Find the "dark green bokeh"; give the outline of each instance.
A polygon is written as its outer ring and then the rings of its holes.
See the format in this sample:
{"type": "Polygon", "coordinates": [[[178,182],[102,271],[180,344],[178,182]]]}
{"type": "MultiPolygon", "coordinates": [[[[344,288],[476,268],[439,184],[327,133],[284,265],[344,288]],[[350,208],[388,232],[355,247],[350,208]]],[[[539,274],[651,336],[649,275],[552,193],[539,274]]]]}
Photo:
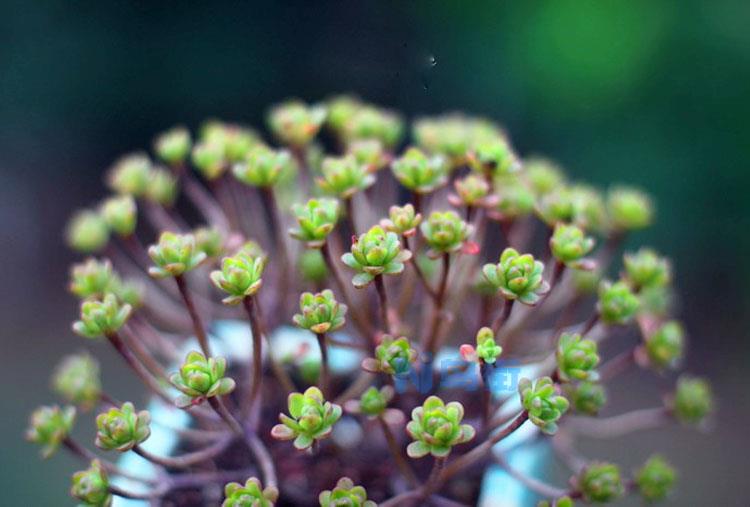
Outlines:
{"type": "MultiPolygon", "coordinates": [[[[2,470],[3,501],[10,505],[68,505],[65,497],[73,461],[62,456],[41,465],[21,436],[27,412],[51,396],[45,392],[49,370],[61,354],[83,345],[69,330],[75,307],[64,288],[70,256],[62,247],[61,230],[69,211],[102,195],[101,171],[121,153],[149,146],[153,134],[178,122],[194,126],[211,115],[260,125],[267,105],[291,95],[313,100],[346,90],[412,115],[459,109],[486,115],[505,124],[521,153],[540,152],[559,160],[573,177],[604,185],[619,181],[645,186],[656,197],[660,211],[657,225],[636,237],[673,256],[681,293],[680,312],[691,332],[690,370],[712,375],[720,397],[721,421],[711,437],[684,431],[649,432],[633,445],[630,440],[587,446],[593,457],[609,457],[630,466],[645,459],[651,447],[662,449],[681,469],[681,480],[672,504],[740,505],[738,499],[750,492],[741,463],[748,454],[748,440],[740,421],[747,421],[750,410],[742,388],[746,375],[748,284],[747,204],[750,97],[750,3],[742,1],[559,0],[543,2],[333,2],[163,2],[4,2],[0,8],[0,211],[3,250],[1,315],[4,399],[2,470]]],[[[668,382],[646,392],[633,381],[611,395],[626,404],[635,388],[639,405],[652,405],[668,382]]],[[[129,392],[116,375],[125,373],[118,365],[105,381],[119,397],[129,392]]],[[[108,365],[119,364],[105,347],[95,347],[108,365]]]]}

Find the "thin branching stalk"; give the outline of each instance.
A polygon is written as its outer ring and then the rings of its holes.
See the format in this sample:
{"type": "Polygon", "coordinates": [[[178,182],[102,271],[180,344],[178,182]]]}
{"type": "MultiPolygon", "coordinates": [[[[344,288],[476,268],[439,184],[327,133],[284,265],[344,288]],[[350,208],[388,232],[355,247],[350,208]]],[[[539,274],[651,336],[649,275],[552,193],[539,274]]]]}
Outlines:
{"type": "Polygon", "coordinates": [[[382,275],[376,275],[374,281],[378,297],[380,314],[381,326],[384,331],[388,334],[391,334],[391,328],[389,316],[389,308],[387,295],[382,275]]]}
{"type": "Polygon", "coordinates": [[[381,414],[377,419],[382,430],[392,456],[399,470],[411,487],[416,487],[418,483],[417,478],[412,469],[404,457],[396,439],[388,424],[381,414]]]}
{"type": "Polygon", "coordinates": [[[255,404],[261,389],[263,372],[262,363],[262,345],[263,341],[262,328],[257,309],[257,302],[253,296],[243,298],[242,302],[248,317],[250,324],[252,336],[252,346],[253,350],[252,359],[252,377],[250,390],[246,401],[241,404],[242,408],[241,417],[244,419],[255,404]]]}
{"type": "Polygon", "coordinates": [[[200,347],[206,357],[211,357],[211,350],[208,341],[205,328],[201,317],[196,308],[190,291],[183,275],[177,275],[174,278],[189,314],[193,325],[193,330],[200,347]]]}
{"type": "Polygon", "coordinates": [[[320,388],[324,395],[328,395],[329,383],[330,380],[329,363],[327,345],[327,338],[325,333],[316,333],[317,340],[321,356],[321,370],[319,384],[320,384],[320,388]]]}

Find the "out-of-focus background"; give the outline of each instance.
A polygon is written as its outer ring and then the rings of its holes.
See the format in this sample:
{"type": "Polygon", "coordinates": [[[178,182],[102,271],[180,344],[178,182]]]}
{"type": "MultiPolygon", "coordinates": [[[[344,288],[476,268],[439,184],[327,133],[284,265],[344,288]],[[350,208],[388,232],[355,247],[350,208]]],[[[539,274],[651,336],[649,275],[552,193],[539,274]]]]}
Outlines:
{"type": "MultiPolygon", "coordinates": [[[[659,211],[656,226],[632,238],[632,243],[648,243],[673,257],[681,297],[679,313],[690,329],[692,346],[688,370],[712,376],[720,402],[719,419],[712,435],[672,428],[614,442],[585,444],[592,457],[608,457],[631,467],[658,448],[681,468],[681,481],[672,505],[747,505],[750,492],[745,461],[749,453],[747,377],[748,370],[748,270],[750,103],[750,3],[743,1],[560,0],[535,2],[91,2],[6,0],[0,4],[0,198],[2,386],[0,484],[5,505],[73,505],[66,497],[73,460],[61,455],[40,463],[35,448],[21,439],[29,410],[52,399],[47,390],[49,371],[61,355],[84,345],[69,329],[76,307],[66,292],[67,267],[73,258],[62,244],[62,228],[72,209],[95,202],[103,193],[102,172],[116,157],[131,150],[149,147],[153,134],[180,122],[195,128],[204,118],[215,117],[261,125],[267,105],[291,95],[312,101],[346,90],[411,115],[460,109],[489,116],[505,125],[520,153],[539,152],[559,160],[573,177],[604,185],[618,181],[644,186],[655,196],[659,211]]],[[[635,374],[611,395],[626,406],[659,404],[657,389],[643,389],[635,374]]],[[[94,348],[108,367],[104,382],[118,397],[127,393],[126,372],[104,346],[94,348]]]]}

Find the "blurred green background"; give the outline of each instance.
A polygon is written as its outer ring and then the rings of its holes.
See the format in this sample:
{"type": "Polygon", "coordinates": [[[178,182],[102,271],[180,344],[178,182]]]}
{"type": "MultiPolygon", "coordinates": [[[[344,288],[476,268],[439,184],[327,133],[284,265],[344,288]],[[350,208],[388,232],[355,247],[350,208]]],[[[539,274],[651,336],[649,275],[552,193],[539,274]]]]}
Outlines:
{"type": "MultiPolygon", "coordinates": [[[[179,122],[195,127],[208,116],[260,125],[267,105],[291,95],[314,101],[345,90],[412,115],[460,109],[489,116],[507,126],[520,153],[540,152],[559,160],[572,176],[603,185],[618,181],[642,185],[656,197],[659,213],[657,225],[635,238],[673,256],[681,296],[679,312],[690,328],[693,346],[688,369],[713,377],[720,400],[720,417],[711,436],[678,429],[649,432],[639,438],[586,445],[592,457],[609,457],[630,467],[658,448],[680,466],[682,480],[673,505],[747,505],[746,460],[750,450],[747,426],[750,409],[746,388],[748,351],[748,226],[750,75],[750,1],[561,0],[538,2],[161,2],[7,1],[0,2],[0,236],[3,249],[0,325],[3,356],[0,473],[3,505],[73,505],[65,496],[74,462],[62,455],[42,464],[22,436],[28,411],[51,398],[46,390],[49,372],[60,355],[83,345],[68,329],[76,307],[64,290],[71,256],[62,246],[62,226],[72,209],[94,202],[103,192],[102,171],[121,153],[149,146],[154,133],[179,122]]],[[[658,391],[644,389],[634,374],[611,395],[624,404],[658,404],[658,391]]],[[[104,381],[118,397],[127,392],[125,371],[104,347],[95,347],[110,369],[104,381]]]]}

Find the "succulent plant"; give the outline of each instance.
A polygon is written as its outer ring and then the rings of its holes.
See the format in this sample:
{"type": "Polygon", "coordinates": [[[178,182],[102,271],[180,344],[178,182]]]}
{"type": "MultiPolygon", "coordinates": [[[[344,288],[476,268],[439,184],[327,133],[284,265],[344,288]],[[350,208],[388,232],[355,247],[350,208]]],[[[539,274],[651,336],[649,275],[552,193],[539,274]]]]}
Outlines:
{"type": "Polygon", "coordinates": [[[41,454],[43,458],[47,458],[56,452],[60,445],[68,436],[73,426],[76,416],[76,408],[71,406],[61,407],[56,405],[52,406],[44,406],[40,407],[33,412],[30,419],[30,423],[26,433],[26,439],[41,446],[41,454]]]}
{"type": "Polygon", "coordinates": [[[192,149],[191,156],[192,162],[194,166],[206,180],[215,180],[224,174],[227,168],[227,161],[225,155],[225,145],[221,142],[217,141],[213,142],[202,141],[195,144],[192,149]]]}
{"type": "Polygon", "coordinates": [[[672,489],[677,478],[674,468],[659,455],[653,455],[636,472],[634,478],[635,484],[641,496],[648,502],[657,502],[665,499],[672,489]]]}
{"type": "Polygon", "coordinates": [[[558,165],[551,161],[540,157],[533,157],[524,161],[524,172],[532,190],[537,195],[544,195],[549,193],[563,185],[565,181],[565,177],[562,170],[558,165]]]}
{"type": "Polygon", "coordinates": [[[615,229],[622,230],[635,230],[642,229],[650,225],[653,219],[653,207],[650,197],[639,190],[628,187],[617,187],[610,190],[607,199],[608,214],[612,225],[615,229]]]}
{"type": "Polygon", "coordinates": [[[587,339],[582,339],[581,335],[575,334],[563,333],[560,338],[557,347],[556,356],[558,368],[557,370],[559,378],[563,381],[569,381],[573,380],[584,381],[596,381],[598,378],[598,374],[595,370],[600,360],[597,349],[597,345],[594,341],[587,339]]]}
{"type": "Polygon", "coordinates": [[[623,260],[627,281],[637,290],[644,288],[662,287],[666,285],[670,282],[671,276],[671,267],[668,259],[660,256],[652,249],[645,248],[641,248],[638,252],[625,254],[623,260]]]}
{"type": "Polygon", "coordinates": [[[323,246],[327,238],[335,226],[338,220],[340,212],[340,206],[338,200],[327,198],[311,199],[304,205],[297,204],[293,206],[293,212],[299,226],[298,228],[289,230],[290,235],[296,239],[304,241],[309,248],[319,248],[323,246]]]}
{"type": "Polygon", "coordinates": [[[68,402],[76,405],[86,412],[91,409],[100,401],[101,391],[100,368],[97,361],[87,352],[63,357],[54,372],[52,378],[53,389],[68,402]]]}
{"type": "Polygon", "coordinates": [[[99,460],[93,460],[89,468],[85,470],[77,472],[72,476],[72,483],[70,491],[71,496],[82,502],[81,506],[90,507],[110,507],[112,504],[112,495],[109,489],[109,479],[107,474],[99,460]]]}
{"type": "Polygon", "coordinates": [[[369,387],[362,395],[359,400],[351,400],[345,407],[348,412],[359,413],[374,419],[375,418],[385,413],[388,403],[394,398],[394,389],[390,386],[386,385],[379,389],[373,386],[369,387]]]}
{"type": "Polygon", "coordinates": [[[344,325],[347,306],[337,302],[331,290],[323,290],[322,292],[313,294],[308,292],[303,293],[300,297],[300,314],[295,314],[293,320],[296,325],[302,328],[307,329],[317,334],[325,333],[339,329],[344,325]]]}
{"type": "Polygon", "coordinates": [[[149,273],[152,277],[159,278],[182,275],[184,273],[192,270],[202,263],[206,258],[206,254],[197,248],[195,237],[191,234],[177,234],[170,232],[164,232],[160,235],[158,243],[149,247],[148,253],[155,265],[149,268],[149,273]]]}
{"type": "Polygon", "coordinates": [[[586,263],[584,258],[594,247],[594,239],[586,236],[583,230],[574,225],[557,224],[550,240],[550,245],[552,253],[557,260],[567,266],[579,269],[590,269],[590,265],[586,263]]]}
{"type": "Polygon", "coordinates": [[[291,100],[273,107],[269,113],[268,120],[271,131],[281,142],[293,146],[304,146],[310,143],[321,127],[326,117],[326,109],[321,106],[309,106],[298,100],[291,100]]]}
{"type": "Polygon", "coordinates": [[[112,232],[120,236],[125,237],[130,236],[134,232],[136,225],[137,208],[134,198],[130,195],[122,195],[108,198],[101,205],[100,212],[102,217],[112,232]]]}
{"type": "Polygon", "coordinates": [[[462,345],[461,349],[461,353],[464,358],[469,360],[476,359],[488,364],[494,364],[502,352],[502,347],[496,343],[493,331],[487,327],[483,327],[476,333],[476,348],[469,345],[462,345]]]}
{"type": "Polygon", "coordinates": [[[219,255],[223,250],[224,242],[224,238],[222,234],[218,229],[211,227],[199,227],[192,232],[195,239],[195,246],[198,251],[204,253],[209,258],[219,255]]]}
{"type": "Polygon", "coordinates": [[[193,351],[188,353],[185,360],[179,370],[170,377],[170,381],[182,394],[174,401],[179,408],[185,408],[202,403],[206,399],[216,396],[223,396],[233,391],[235,387],[235,383],[233,379],[224,376],[226,369],[226,360],[222,357],[211,357],[207,358],[201,352],[193,351]]]}
{"type": "Polygon", "coordinates": [[[520,170],[521,165],[509,143],[503,138],[498,135],[492,138],[478,142],[473,149],[471,159],[473,168],[482,172],[493,175],[503,175],[520,170]]]}
{"type": "Polygon", "coordinates": [[[160,134],[154,141],[154,150],[159,159],[168,165],[175,166],[179,165],[185,162],[190,153],[192,142],[190,133],[186,127],[178,126],[160,134]]]}
{"type": "Polygon", "coordinates": [[[340,418],[342,414],[341,407],[325,400],[321,391],[316,387],[310,387],[303,393],[291,393],[288,398],[288,404],[289,416],[282,413],[279,417],[281,423],[274,426],[271,433],[274,438],[281,440],[294,440],[294,447],[300,450],[304,450],[312,446],[314,442],[328,437],[331,433],[334,425],[340,418]]]}
{"type": "Polygon", "coordinates": [[[401,137],[403,130],[403,123],[398,115],[392,112],[383,109],[368,105],[362,105],[349,117],[344,126],[342,134],[347,143],[351,143],[358,140],[365,140],[372,139],[380,141],[387,149],[395,145],[401,137]]]}
{"type": "Polygon", "coordinates": [[[231,482],[225,485],[224,489],[225,499],[222,504],[222,507],[273,507],[279,495],[278,489],[273,486],[262,487],[260,480],[254,477],[247,479],[244,485],[236,482],[231,482]]]}
{"type": "Polygon", "coordinates": [[[528,413],[529,419],[545,433],[550,434],[556,433],[558,428],[557,422],[569,408],[569,403],[567,399],[559,394],[553,381],[548,377],[543,377],[532,381],[523,377],[519,382],[518,386],[523,407],[528,413]]]}
{"type": "Polygon", "coordinates": [[[546,193],[539,198],[536,208],[536,212],[540,219],[552,228],[559,223],[569,223],[574,219],[576,208],[573,194],[567,187],[561,187],[555,192],[546,193]]]}
{"type": "Polygon", "coordinates": [[[401,248],[401,244],[396,233],[386,232],[381,226],[374,226],[353,241],[350,253],[346,253],[340,258],[345,264],[357,272],[353,278],[352,283],[356,288],[361,288],[370,284],[376,276],[385,275],[397,275],[403,271],[405,262],[411,258],[411,252],[401,248]]]}
{"type": "Polygon", "coordinates": [[[679,364],[683,357],[684,351],[684,332],[680,322],[672,320],[663,324],[650,336],[645,341],[645,348],[650,364],[659,369],[673,369],[679,364]]]}
{"type": "Polygon", "coordinates": [[[74,322],[72,327],[75,332],[80,335],[89,338],[96,338],[117,332],[125,323],[128,319],[132,311],[131,305],[121,303],[114,294],[109,293],[101,300],[86,300],[81,303],[80,310],[80,320],[74,322]]]}
{"type": "Polygon", "coordinates": [[[438,396],[429,396],[422,405],[412,410],[411,419],[406,428],[408,433],[413,440],[407,447],[407,454],[412,458],[420,458],[429,454],[435,457],[443,458],[449,455],[454,446],[471,441],[474,437],[476,432],[470,424],[461,424],[464,414],[464,409],[461,403],[457,402],[444,403],[438,396]]]}
{"type": "Polygon", "coordinates": [[[509,247],[504,250],[500,257],[498,264],[485,264],[482,271],[488,283],[504,298],[511,301],[517,300],[526,305],[535,305],[550,289],[549,284],[543,280],[544,264],[536,259],[530,254],[521,255],[514,249],[509,247]]]}
{"type": "Polygon", "coordinates": [[[238,180],[247,185],[258,187],[271,187],[275,185],[284,172],[292,170],[295,164],[294,160],[289,152],[285,150],[274,150],[262,145],[258,145],[249,150],[248,154],[240,161],[234,164],[232,170],[233,174],[238,180]]]}
{"type": "Polygon", "coordinates": [[[115,275],[114,275],[111,262],[107,259],[100,260],[90,257],[82,263],[74,264],[71,269],[69,289],[73,294],[82,299],[95,298],[102,298],[112,287],[115,275]]]}
{"type": "Polygon", "coordinates": [[[604,281],[600,284],[599,291],[599,296],[597,307],[602,323],[613,325],[613,324],[622,325],[628,323],[635,315],[640,305],[640,301],[625,281],[619,281],[615,283],[604,281]]]}
{"type": "Polygon", "coordinates": [[[417,352],[412,347],[409,341],[406,337],[400,337],[395,339],[388,335],[383,335],[381,343],[375,348],[375,358],[367,358],[363,360],[362,366],[366,371],[375,372],[380,372],[392,375],[399,375],[408,372],[417,358],[417,352]]]}
{"type": "Polygon", "coordinates": [[[117,193],[131,195],[135,197],[140,197],[144,195],[147,189],[149,183],[152,166],[151,162],[147,155],[143,153],[134,153],[121,158],[112,166],[107,176],[107,182],[109,187],[117,193]]]}
{"type": "Polygon", "coordinates": [[[501,184],[497,185],[496,190],[497,201],[496,208],[503,219],[508,220],[512,220],[522,216],[528,215],[534,208],[535,204],[535,197],[531,189],[522,180],[514,178],[504,178],[501,184]]]}
{"type": "Polygon", "coordinates": [[[378,505],[373,501],[367,499],[367,493],[364,487],[360,486],[355,486],[353,481],[347,477],[341,477],[333,490],[326,490],[320,493],[319,500],[321,507],[337,507],[341,506],[360,507],[375,507],[378,505]]]}
{"type": "Polygon", "coordinates": [[[107,244],[109,240],[109,229],[107,223],[101,215],[94,211],[90,210],[82,210],[73,216],[68,224],[66,232],[66,243],[73,249],[82,253],[94,253],[103,249],[107,244]]]}
{"type": "Polygon", "coordinates": [[[422,220],[422,215],[416,212],[414,206],[409,203],[403,206],[391,206],[389,210],[389,218],[384,220],[380,223],[385,230],[407,237],[415,236],[416,231],[422,220]]]}
{"type": "Polygon", "coordinates": [[[610,502],[622,496],[625,490],[623,485],[619,467],[611,463],[601,462],[595,462],[586,466],[581,472],[577,478],[577,485],[586,501],[602,503],[610,502]]]}
{"type": "Polygon", "coordinates": [[[581,414],[593,416],[598,414],[602,407],[606,404],[607,399],[604,385],[589,381],[584,381],[577,383],[566,383],[563,388],[565,395],[569,401],[574,411],[581,414]]]}
{"type": "Polygon", "coordinates": [[[154,167],[151,172],[149,184],[146,190],[145,197],[149,200],[169,208],[174,204],[178,194],[178,182],[176,176],[166,169],[159,167],[154,167]]]}
{"type": "Polygon", "coordinates": [[[348,199],[356,193],[366,189],[374,183],[375,177],[367,170],[367,166],[358,162],[356,158],[352,155],[348,155],[341,157],[327,157],[323,160],[321,169],[322,177],[316,179],[317,184],[324,192],[338,197],[342,199],[348,199]]]}
{"type": "Polygon", "coordinates": [[[671,401],[671,406],[674,416],[680,421],[687,424],[700,424],[712,412],[714,404],[713,399],[713,394],[709,382],[703,378],[682,375],[677,382],[676,388],[673,399],[671,401]]]}
{"type": "Polygon", "coordinates": [[[210,272],[210,279],[217,288],[229,294],[222,300],[225,304],[232,305],[238,304],[246,297],[253,296],[261,288],[263,281],[262,277],[266,262],[263,256],[254,256],[241,251],[235,256],[222,258],[221,269],[210,272]]]}
{"type": "Polygon", "coordinates": [[[430,157],[417,148],[409,148],[403,156],[394,160],[391,166],[394,176],[402,185],[408,189],[418,193],[430,193],[446,183],[448,174],[448,168],[445,159],[439,156],[430,157]]]}
{"type": "Polygon", "coordinates": [[[119,408],[113,407],[97,416],[96,421],[97,433],[95,443],[98,448],[105,450],[115,450],[121,452],[127,451],[146,440],[150,435],[150,415],[148,411],[136,412],[132,403],[126,402],[119,408]]]}
{"type": "Polygon", "coordinates": [[[473,227],[460,218],[455,212],[451,211],[440,212],[435,210],[428,216],[427,220],[423,221],[420,226],[420,230],[429,246],[428,255],[435,258],[443,254],[456,252],[462,248],[473,231],[473,227]]]}

